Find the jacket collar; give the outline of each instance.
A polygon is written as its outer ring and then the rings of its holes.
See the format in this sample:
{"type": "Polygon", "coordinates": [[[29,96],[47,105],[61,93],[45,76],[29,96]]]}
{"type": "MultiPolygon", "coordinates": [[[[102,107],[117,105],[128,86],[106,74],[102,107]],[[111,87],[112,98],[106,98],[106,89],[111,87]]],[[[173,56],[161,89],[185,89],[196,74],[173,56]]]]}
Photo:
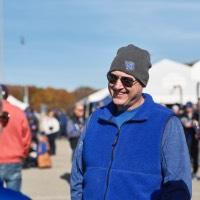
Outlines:
{"type": "MultiPolygon", "coordinates": [[[[149,116],[150,116],[151,110],[153,106],[154,102],[152,98],[149,94],[144,93],[142,94],[143,96],[145,101],[144,102],[139,109],[135,116],[128,121],[143,121],[148,120],[149,116]]],[[[99,118],[106,121],[111,122],[115,112],[116,112],[116,107],[114,103],[112,102],[106,106],[102,108],[102,112],[100,112],[100,114],[99,118]]]]}

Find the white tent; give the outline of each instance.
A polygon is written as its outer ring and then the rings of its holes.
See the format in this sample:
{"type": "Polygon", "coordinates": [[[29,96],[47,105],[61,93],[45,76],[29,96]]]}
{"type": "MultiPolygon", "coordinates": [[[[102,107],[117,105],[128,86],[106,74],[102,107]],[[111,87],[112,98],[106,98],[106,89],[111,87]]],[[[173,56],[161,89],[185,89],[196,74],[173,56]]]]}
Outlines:
{"type": "Polygon", "coordinates": [[[25,110],[28,106],[29,105],[19,100],[13,96],[11,95],[9,95],[7,99],[10,103],[23,110],[25,110]]]}
{"type": "Polygon", "coordinates": [[[192,66],[191,71],[191,78],[196,81],[199,82],[200,82],[200,61],[197,62],[192,66]]]}
{"type": "Polygon", "coordinates": [[[109,94],[109,92],[107,88],[103,88],[105,89],[102,89],[88,96],[87,100],[91,103],[92,102],[97,102],[102,100],[108,96],[109,94]]]}
{"type": "Polygon", "coordinates": [[[103,88],[105,89],[98,90],[98,91],[91,94],[85,98],[80,101],[81,102],[85,104],[93,103],[101,101],[107,97],[109,96],[109,92],[107,88],[103,88]]]}
{"type": "Polygon", "coordinates": [[[153,65],[149,72],[150,76],[148,84],[144,91],[153,95],[155,101],[158,102],[165,104],[182,103],[186,103],[187,101],[191,101],[195,103],[196,103],[196,81],[192,80],[191,75],[191,71],[192,67],[170,60],[166,59],[164,59],[154,64],[153,65]]]}
{"type": "Polygon", "coordinates": [[[196,81],[196,95],[198,99],[200,96],[200,61],[199,61],[193,65],[191,69],[191,76],[192,80],[196,81]]]}

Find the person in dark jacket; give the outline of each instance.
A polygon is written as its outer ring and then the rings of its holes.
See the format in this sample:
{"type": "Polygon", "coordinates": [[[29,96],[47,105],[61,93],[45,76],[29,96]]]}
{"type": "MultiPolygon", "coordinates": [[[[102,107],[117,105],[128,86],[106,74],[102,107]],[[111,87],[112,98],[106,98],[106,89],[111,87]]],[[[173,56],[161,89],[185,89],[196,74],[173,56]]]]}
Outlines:
{"type": "Polygon", "coordinates": [[[84,112],[84,108],[83,104],[79,103],[76,103],[74,106],[73,110],[73,114],[71,118],[68,120],[67,127],[67,135],[72,151],[72,155],[73,155],[78,142],[80,136],[83,130],[84,124],[85,126],[84,112]]]}
{"type": "Polygon", "coordinates": [[[191,197],[191,179],[189,155],[184,134],[182,125],[179,119],[175,116],[173,112],[165,107],[154,102],[152,97],[148,94],[143,93],[143,89],[147,84],[149,77],[149,71],[151,64],[149,52],[133,45],[129,45],[119,49],[115,57],[107,74],[109,92],[112,98],[112,102],[106,106],[98,109],[92,113],[81,136],[74,155],[71,177],[71,200],[78,200],[87,199],[94,200],[120,200],[124,199],[145,200],[189,200],[191,197]]]}
{"type": "Polygon", "coordinates": [[[199,177],[197,176],[198,172],[198,164],[199,150],[198,145],[199,147],[199,142],[197,137],[198,121],[198,113],[195,113],[194,105],[190,102],[187,102],[185,106],[185,111],[181,119],[184,129],[186,139],[189,151],[192,164],[192,178],[197,179],[198,181],[199,177]]]}

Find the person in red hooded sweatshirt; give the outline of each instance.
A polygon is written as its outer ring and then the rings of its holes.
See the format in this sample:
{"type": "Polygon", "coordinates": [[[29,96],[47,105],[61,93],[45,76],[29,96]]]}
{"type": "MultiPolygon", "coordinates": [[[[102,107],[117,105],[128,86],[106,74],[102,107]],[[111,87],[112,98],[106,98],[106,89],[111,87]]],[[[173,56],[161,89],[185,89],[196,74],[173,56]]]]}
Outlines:
{"type": "Polygon", "coordinates": [[[0,180],[5,184],[7,188],[17,191],[20,191],[21,187],[22,177],[21,173],[23,160],[28,154],[29,149],[31,141],[31,133],[29,127],[28,122],[25,115],[23,111],[11,104],[7,100],[8,94],[8,90],[6,86],[0,83],[1,91],[1,95],[3,99],[1,103],[2,105],[2,111],[9,113],[9,120],[6,126],[2,130],[0,136],[0,180]]]}
{"type": "MultiPolygon", "coordinates": [[[[3,183],[0,179],[0,199],[5,200],[3,199],[8,200],[32,200],[27,196],[25,195],[20,192],[19,192],[6,188],[3,187],[3,183]]],[[[2,98],[0,98],[0,135],[1,133],[8,123],[9,119],[9,113],[5,111],[2,110],[2,98]]],[[[0,94],[1,92],[1,86],[0,88],[0,94]]],[[[1,146],[0,148],[1,150],[1,146]]]]}

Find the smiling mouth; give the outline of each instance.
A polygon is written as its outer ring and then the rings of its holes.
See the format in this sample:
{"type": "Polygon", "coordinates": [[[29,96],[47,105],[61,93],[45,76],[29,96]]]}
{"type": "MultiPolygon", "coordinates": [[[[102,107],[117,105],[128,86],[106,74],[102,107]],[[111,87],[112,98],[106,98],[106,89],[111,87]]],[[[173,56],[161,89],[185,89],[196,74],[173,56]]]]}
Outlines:
{"type": "Polygon", "coordinates": [[[120,97],[126,94],[127,93],[118,92],[120,93],[114,93],[113,97],[120,97]]]}

